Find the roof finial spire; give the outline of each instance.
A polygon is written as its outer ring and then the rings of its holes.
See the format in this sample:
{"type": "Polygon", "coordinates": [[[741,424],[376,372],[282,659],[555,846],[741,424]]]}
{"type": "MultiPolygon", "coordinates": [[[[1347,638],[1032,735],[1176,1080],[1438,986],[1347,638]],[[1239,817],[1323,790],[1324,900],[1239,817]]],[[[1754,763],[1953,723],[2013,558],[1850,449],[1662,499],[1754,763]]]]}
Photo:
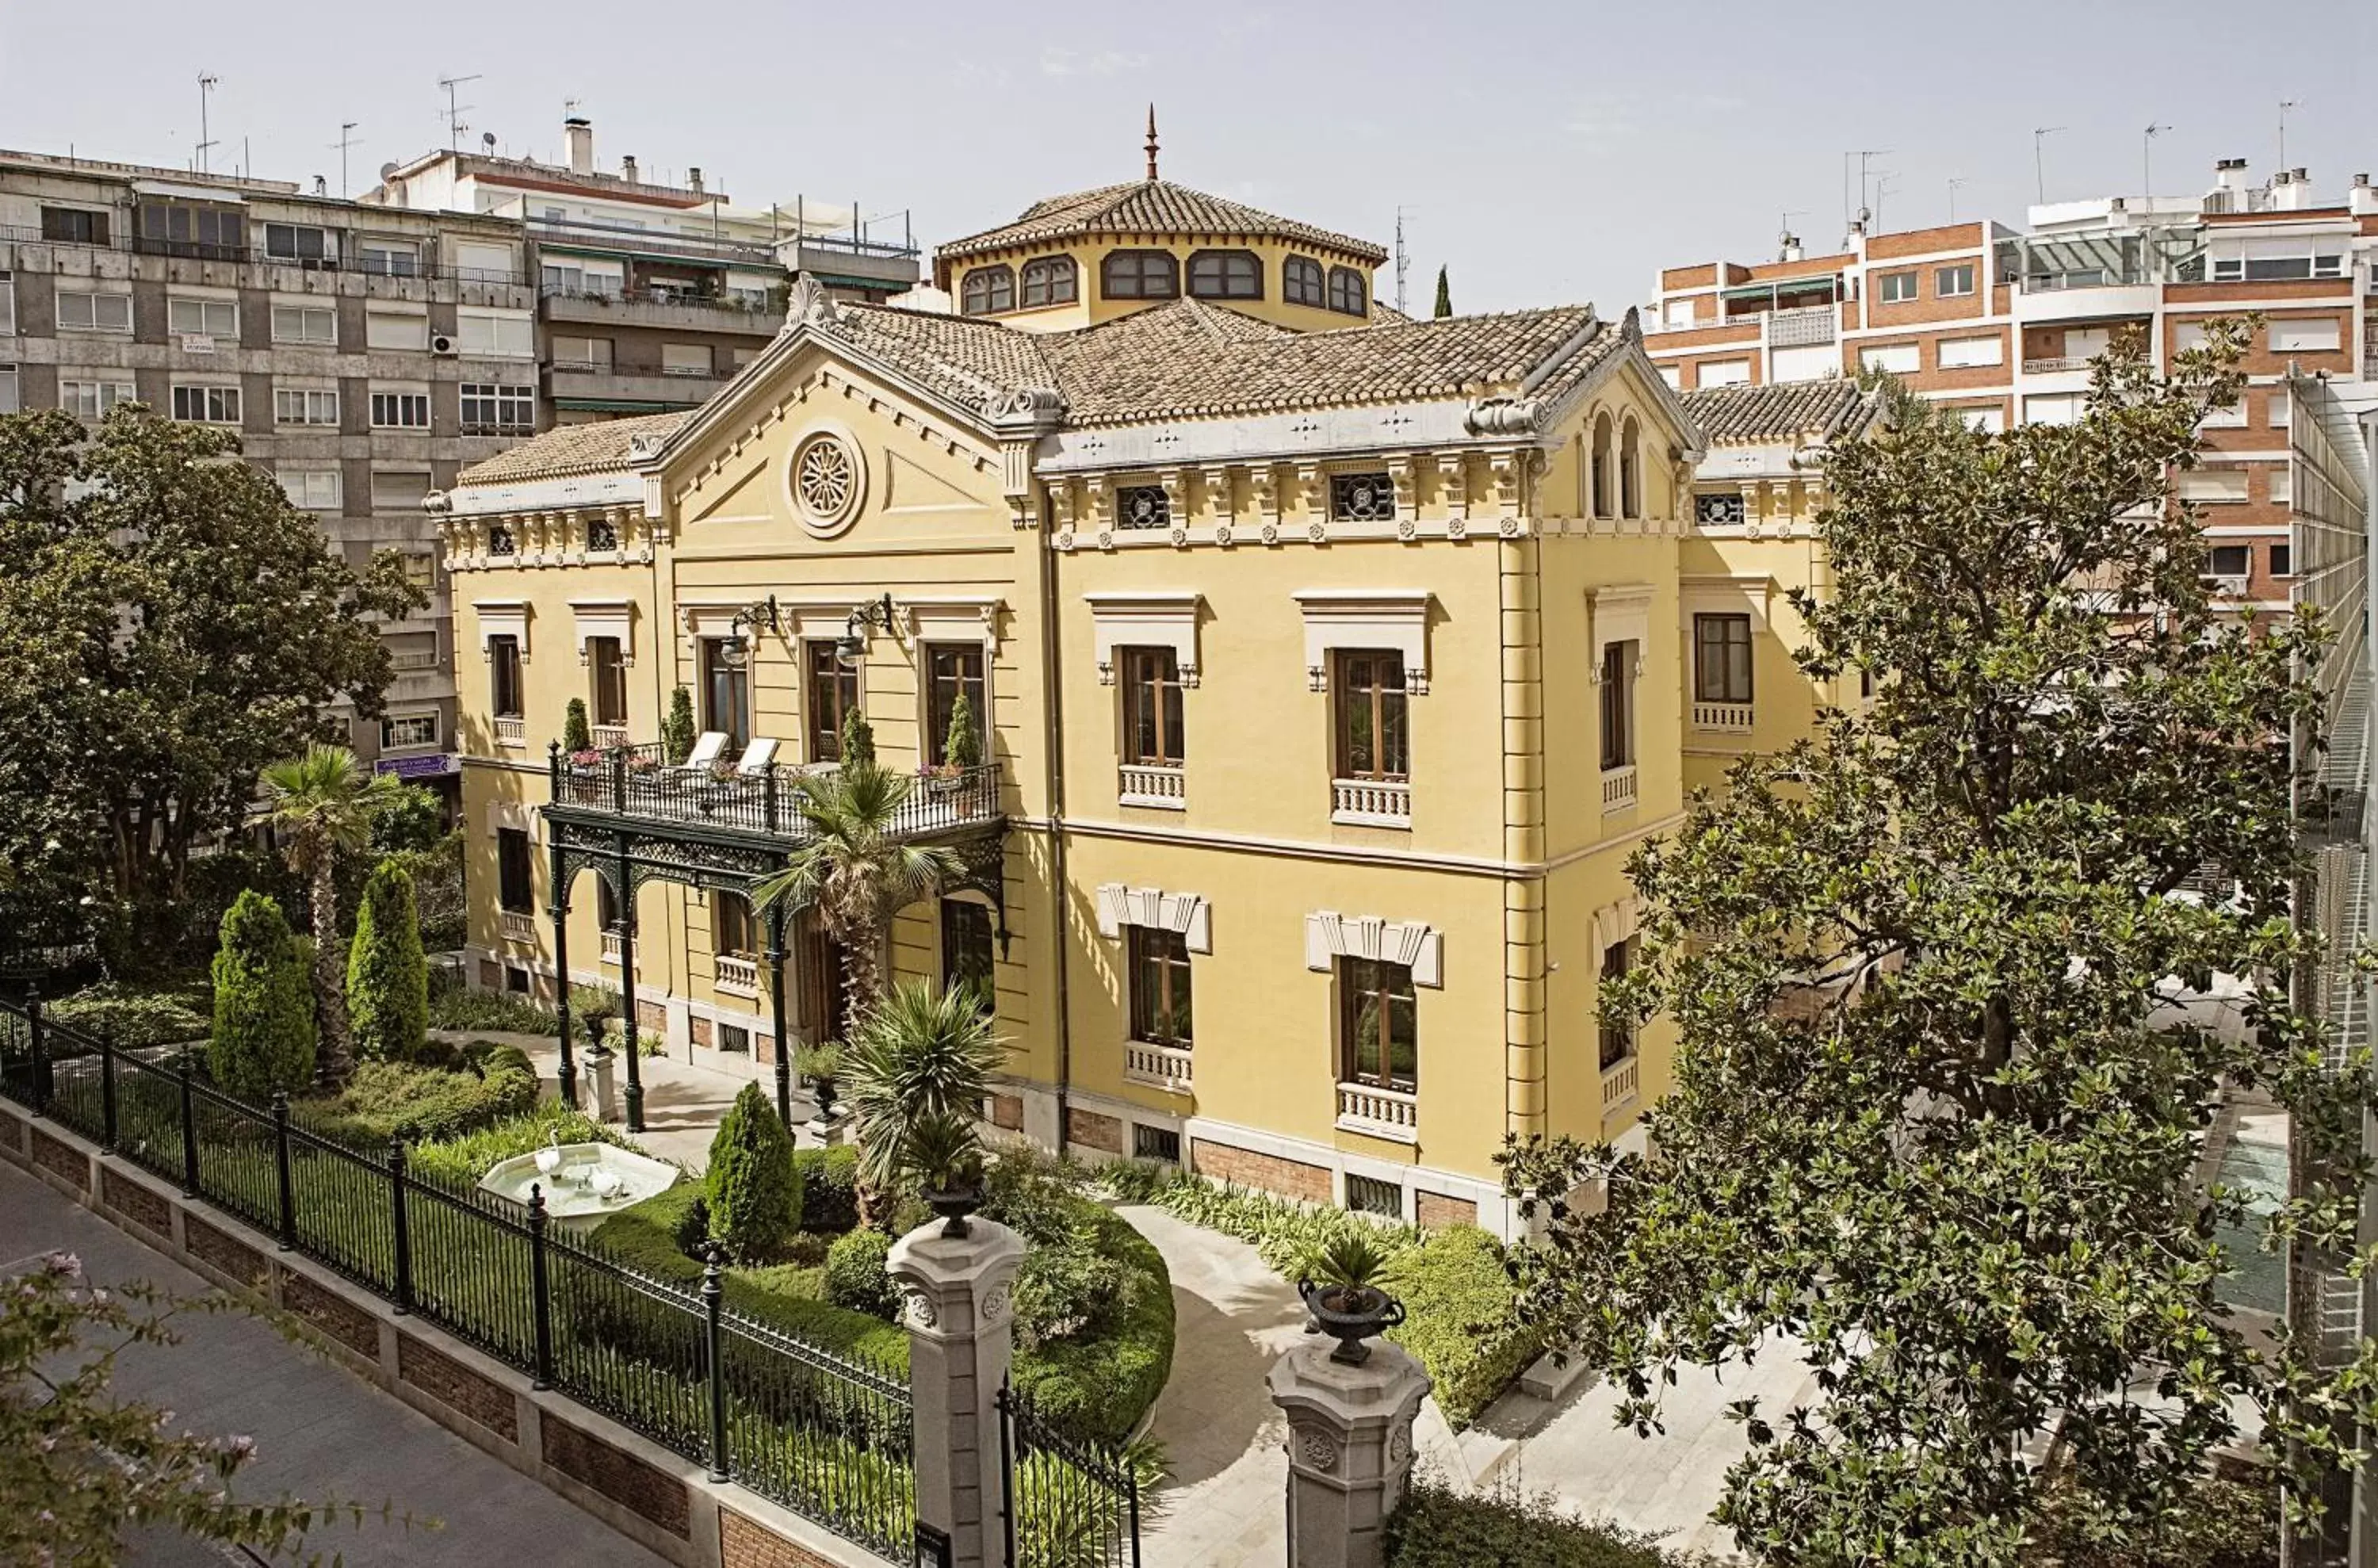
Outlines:
{"type": "Polygon", "coordinates": [[[1147,155],[1147,180],[1151,183],[1157,182],[1159,178],[1158,160],[1159,141],[1155,110],[1152,102],[1148,107],[1146,150],[1147,155]]]}

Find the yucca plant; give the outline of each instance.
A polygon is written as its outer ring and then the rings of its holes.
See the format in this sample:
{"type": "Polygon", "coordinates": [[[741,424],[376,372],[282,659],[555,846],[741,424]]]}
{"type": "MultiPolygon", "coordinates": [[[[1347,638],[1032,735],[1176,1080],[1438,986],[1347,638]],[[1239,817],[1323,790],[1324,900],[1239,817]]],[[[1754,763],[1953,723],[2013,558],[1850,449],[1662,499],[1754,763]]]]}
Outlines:
{"type": "Polygon", "coordinates": [[[1303,1277],[1317,1285],[1333,1306],[1368,1291],[1387,1292],[1399,1277],[1400,1261],[1396,1253],[1378,1240],[1357,1231],[1337,1233],[1315,1244],[1307,1254],[1300,1271],[1303,1277]]]}
{"type": "Polygon", "coordinates": [[[863,1222],[881,1211],[882,1198],[915,1168],[906,1147],[915,1131],[938,1118],[956,1117],[971,1125],[992,1075],[1005,1064],[1004,1044],[964,988],[948,989],[922,983],[906,983],[895,987],[844,1045],[841,1084],[854,1119],[853,1130],[859,1152],[858,1196],[863,1222]]]}

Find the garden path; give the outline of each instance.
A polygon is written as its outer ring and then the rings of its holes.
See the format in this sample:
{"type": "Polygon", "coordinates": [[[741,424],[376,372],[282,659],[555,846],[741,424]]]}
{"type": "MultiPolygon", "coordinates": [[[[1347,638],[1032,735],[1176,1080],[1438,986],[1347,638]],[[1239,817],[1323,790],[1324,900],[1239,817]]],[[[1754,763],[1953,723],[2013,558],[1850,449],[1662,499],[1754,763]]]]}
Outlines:
{"type": "MultiPolygon", "coordinates": [[[[589,1562],[611,1568],[660,1568],[662,1561],[557,1495],[322,1357],[286,1341],[262,1318],[234,1311],[177,1319],[178,1346],[133,1346],[123,1352],[113,1384],[121,1394],[169,1407],[194,1430],[253,1436],[258,1456],[236,1482],[239,1495],[341,1497],[441,1523],[435,1528],[378,1520],[321,1532],[312,1545],[355,1568],[480,1568],[488,1563],[589,1562]]],[[[207,1296],[212,1286],[24,1173],[0,1165],[0,1277],[49,1250],[71,1251],[82,1260],[89,1278],[105,1285],[141,1279],[180,1297],[207,1296]]],[[[162,1528],[137,1537],[126,1560],[134,1568],[221,1568],[226,1554],[162,1528]]]]}

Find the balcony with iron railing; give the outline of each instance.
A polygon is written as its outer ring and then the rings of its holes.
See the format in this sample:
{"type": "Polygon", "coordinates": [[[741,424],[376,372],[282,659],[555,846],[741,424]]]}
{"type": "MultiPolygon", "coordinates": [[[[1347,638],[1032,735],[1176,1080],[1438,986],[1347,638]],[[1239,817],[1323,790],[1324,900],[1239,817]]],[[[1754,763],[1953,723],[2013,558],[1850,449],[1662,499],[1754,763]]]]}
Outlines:
{"type": "Polygon", "coordinates": [[[1402,1142],[1417,1142],[1417,1096],[1414,1092],[1342,1081],[1338,1086],[1338,1113],[1335,1125],[1340,1130],[1402,1142]]]}
{"type": "Polygon", "coordinates": [[[1123,1073],[1125,1080],[1180,1094],[1191,1092],[1193,1081],[1192,1050],[1185,1046],[1153,1043],[1135,1040],[1125,1042],[1123,1073]]]}
{"type": "MultiPolygon", "coordinates": [[[[671,765],[657,742],[571,754],[553,749],[548,762],[551,807],[631,820],[649,826],[674,825],[801,839],[813,831],[800,809],[802,783],[811,777],[831,774],[833,768],[775,764],[744,771],[727,761],[703,767],[671,765]]],[[[967,769],[934,769],[919,775],[895,812],[887,836],[902,839],[931,838],[1003,824],[999,765],[992,763],[967,769]]]]}
{"type": "Polygon", "coordinates": [[[772,334],[782,322],[784,308],[781,294],[751,298],[722,293],[638,286],[609,290],[574,290],[547,288],[540,292],[546,320],[558,323],[603,323],[757,335],[772,334]]]}
{"type": "Polygon", "coordinates": [[[363,255],[351,232],[339,230],[343,242],[340,255],[306,257],[278,254],[251,246],[164,239],[135,235],[112,235],[104,241],[59,237],[34,226],[0,224],[0,244],[42,245],[74,250],[103,250],[174,259],[230,264],[252,264],[297,271],[344,271],[370,279],[436,280],[518,287],[526,282],[519,270],[459,267],[442,263],[433,256],[390,258],[363,255]]]}

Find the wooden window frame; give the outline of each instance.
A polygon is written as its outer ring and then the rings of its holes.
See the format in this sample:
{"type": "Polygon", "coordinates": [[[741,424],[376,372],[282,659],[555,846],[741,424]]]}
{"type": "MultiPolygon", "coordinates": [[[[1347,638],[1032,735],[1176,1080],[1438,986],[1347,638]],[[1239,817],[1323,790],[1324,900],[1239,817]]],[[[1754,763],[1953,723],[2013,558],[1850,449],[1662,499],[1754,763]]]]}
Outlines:
{"type": "Polygon", "coordinates": [[[1694,615],[1694,701],[1703,703],[1749,704],[1755,700],[1755,627],[1748,612],[1699,612],[1694,615]]]}
{"type": "Polygon", "coordinates": [[[1339,1081],[1403,1093],[1417,1094],[1418,1067],[1417,995],[1411,967],[1381,959],[1341,957],[1338,961],[1339,1081]],[[1399,1073],[1394,1067],[1394,1023],[1399,1003],[1411,1019],[1410,1072],[1399,1073]],[[1375,1007],[1381,1024],[1374,1060],[1367,1065],[1363,1059],[1362,1025],[1365,1003],[1375,1007]]]}
{"type": "Polygon", "coordinates": [[[1169,250],[1136,248],[1109,252],[1100,261],[1100,292],[1105,299],[1136,302],[1171,300],[1181,296],[1182,282],[1179,259],[1169,250]],[[1151,293],[1147,286],[1152,275],[1160,271],[1162,288],[1151,293]],[[1129,288],[1119,287],[1125,263],[1129,269],[1129,288]]]}
{"type": "Polygon", "coordinates": [[[1016,274],[1011,265],[1001,263],[973,268],[966,272],[961,280],[960,314],[970,316],[1004,313],[1016,308],[1016,274]]]}
{"type": "Polygon", "coordinates": [[[961,973],[960,949],[974,935],[958,929],[979,919],[985,965],[977,995],[985,1014],[995,1009],[996,959],[994,912],[988,904],[970,899],[943,897],[939,901],[938,923],[943,983],[954,987],[967,980],[961,973]]]}
{"type": "Polygon", "coordinates": [[[1078,266],[1071,257],[1045,257],[1027,261],[1020,271],[1016,299],[1017,308],[1039,308],[1076,303],[1079,296],[1078,266]]]}
{"type": "Polygon", "coordinates": [[[1638,645],[1632,639],[1606,642],[1601,648],[1600,712],[1601,768],[1606,772],[1635,765],[1634,667],[1638,645]]]}
{"type": "Polygon", "coordinates": [[[1207,248],[1193,252],[1188,260],[1186,290],[1193,298],[1230,301],[1261,301],[1265,296],[1263,265],[1255,252],[1242,248],[1207,248]],[[1201,271],[1208,275],[1201,283],[1201,271]]]}
{"type": "Polygon", "coordinates": [[[1332,735],[1334,777],[1339,779],[1410,783],[1410,694],[1401,652],[1389,649],[1332,649],[1332,735]],[[1374,766],[1358,771],[1352,765],[1352,721],[1357,710],[1366,708],[1370,718],[1374,766]],[[1379,678],[1365,684],[1356,681],[1356,666],[1375,662],[1380,667],[1379,678]],[[1392,709],[1399,746],[1390,748],[1388,722],[1392,709]],[[1390,749],[1400,749],[1401,756],[1390,759],[1390,749]],[[1389,760],[1401,761],[1401,767],[1387,766],[1389,760]],[[1395,679],[1392,687],[1386,682],[1389,672],[1395,679]]]}
{"type": "Polygon", "coordinates": [[[1133,925],[1126,928],[1129,1028],[1132,1039],[1139,1043],[1186,1050],[1194,1049],[1194,977],[1185,936],[1168,928],[1133,925]],[[1186,1030],[1175,1027],[1185,1012],[1188,1019],[1186,1030]]]}
{"type": "MultiPolygon", "coordinates": [[[[1638,1054],[1638,1043],[1634,1028],[1601,1020],[1600,1010],[1605,1004],[1605,992],[1597,988],[1597,1047],[1599,1069],[1606,1072],[1638,1054]]],[[[1604,987],[1631,971],[1636,938],[1627,937],[1603,947],[1599,969],[1599,987],[1604,987]]]]}
{"type": "Polygon", "coordinates": [[[1135,766],[1178,768],[1185,765],[1185,718],[1177,652],[1171,647],[1129,646],[1120,649],[1123,713],[1123,761],[1135,766]],[[1153,748],[1141,744],[1144,718],[1151,720],[1146,727],[1156,737],[1153,748]]]}
{"type": "Polygon", "coordinates": [[[986,762],[991,758],[991,720],[988,692],[989,662],[982,645],[977,643],[929,642],[924,644],[920,662],[925,678],[925,743],[920,749],[929,764],[937,767],[946,763],[948,722],[959,691],[969,695],[980,730],[981,753],[986,762]],[[944,679],[938,667],[944,657],[960,661],[956,673],[948,678],[950,690],[944,697],[944,679]],[[975,662],[976,672],[968,677],[962,662],[970,656],[975,662]]]}
{"type": "Polygon", "coordinates": [[[841,759],[841,731],[849,713],[861,707],[859,669],[844,665],[836,655],[834,639],[809,639],[802,644],[804,697],[808,709],[810,763],[838,763],[841,759]]]}
{"type": "Polygon", "coordinates": [[[759,936],[759,919],[744,893],[720,888],[710,891],[711,933],[714,957],[726,956],[756,959],[759,936]]]}
{"type": "Polygon", "coordinates": [[[590,706],[594,725],[623,728],[628,722],[628,691],[625,653],[619,637],[603,636],[587,639],[590,706]]]}
{"type": "Polygon", "coordinates": [[[486,644],[489,665],[490,714],[497,718],[524,718],[524,683],[520,639],[512,633],[490,635],[486,644]]]}
{"type": "Polygon", "coordinates": [[[526,829],[506,826],[498,828],[498,874],[499,907],[508,913],[534,913],[534,855],[532,837],[526,829]]]}
{"type": "Polygon", "coordinates": [[[1358,269],[1346,266],[1333,266],[1328,270],[1327,308],[1337,313],[1366,318],[1369,313],[1369,282],[1358,269]]]}
{"type": "Polygon", "coordinates": [[[1282,302],[1320,309],[1327,309],[1327,272],[1321,262],[1311,257],[1291,255],[1284,259],[1282,267],[1282,302]]]}

